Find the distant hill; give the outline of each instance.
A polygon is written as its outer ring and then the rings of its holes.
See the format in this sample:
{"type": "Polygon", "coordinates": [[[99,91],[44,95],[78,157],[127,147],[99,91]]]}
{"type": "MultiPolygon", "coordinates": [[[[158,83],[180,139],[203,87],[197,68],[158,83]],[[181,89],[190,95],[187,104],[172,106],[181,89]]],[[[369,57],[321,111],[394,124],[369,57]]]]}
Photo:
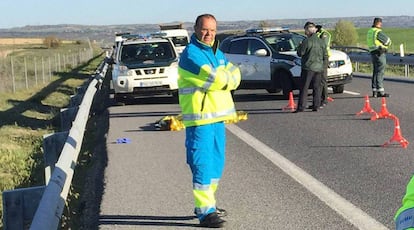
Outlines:
{"type": "MultiPolygon", "coordinates": [[[[18,37],[27,38],[38,37],[42,38],[51,35],[64,39],[82,40],[88,38],[106,46],[112,46],[114,39],[114,34],[120,32],[129,32],[134,34],[141,33],[147,33],[156,31],[160,28],[158,24],[137,24],[115,25],[102,25],[104,26],[90,25],[59,24],[61,25],[50,25],[28,26],[5,29],[0,29],[0,38],[7,38],[18,37]]],[[[306,21],[312,21],[316,23],[321,24],[326,28],[333,28],[339,20],[344,20],[353,22],[356,28],[366,28],[371,26],[374,16],[366,16],[362,17],[323,18],[297,19],[282,19],[227,21],[218,21],[218,32],[241,30],[256,27],[263,21],[270,26],[286,26],[293,30],[302,29],[306,21]]],[[[383,16],[383,27],[406,28],[414,27],[414,16],[383,16]]],[[[194,22],[184,22],[184,27],[192,33],[194,22]]]]}

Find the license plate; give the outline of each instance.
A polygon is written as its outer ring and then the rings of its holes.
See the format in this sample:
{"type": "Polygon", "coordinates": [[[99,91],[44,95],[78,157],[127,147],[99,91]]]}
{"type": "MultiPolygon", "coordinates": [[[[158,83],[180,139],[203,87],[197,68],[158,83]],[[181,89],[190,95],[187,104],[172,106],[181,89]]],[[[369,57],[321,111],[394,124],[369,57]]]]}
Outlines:
{"type": "Polygon", "coordinates": [[[140,83],[140,87],[146,87],[157,86],[162,85],[162,81],[145,81],[147,82],[142,82],[140,83]]]}

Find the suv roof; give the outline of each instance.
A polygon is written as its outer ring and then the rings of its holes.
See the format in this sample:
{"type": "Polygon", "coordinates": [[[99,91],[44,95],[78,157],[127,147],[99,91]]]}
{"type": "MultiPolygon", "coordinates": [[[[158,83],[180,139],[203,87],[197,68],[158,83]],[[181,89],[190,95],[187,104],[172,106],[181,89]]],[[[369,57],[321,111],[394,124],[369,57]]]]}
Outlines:
{"type": "Polygon", "coordinates": [[[270,28],[253,28],[245,30],[246,34],[258,34],[273,33],[277,32],[280,33],[289,32],[289,28],[287,27],[274,27],[270,28]]]}
{"type": "Polygon", "coordinates": [[[168,41],[168,39],[164,37],[166,35],[162,33],[153,33],[149,35],[137,34],[128,34],[123,36],[124,40],[124,44],[127,43],[144,43],[148,41],[154,42],[155,41],[159,40],[160,42],[163,41],[168,41]]]}
{"type": "Polygon", "coordinates": [[[288,35],[296,34],[302,36],[304,36],[295,32],[291,32],[287,27],[275,27],[273,28],[254,28],[248,29],[243,33],[236,34],[232,35],[230,35],[224,38],[223,41],[229,39],[235,39],[245,37],[252,37],[265,38],[271,36],[278,36],[285,35],[290,36],[288,35]]]}

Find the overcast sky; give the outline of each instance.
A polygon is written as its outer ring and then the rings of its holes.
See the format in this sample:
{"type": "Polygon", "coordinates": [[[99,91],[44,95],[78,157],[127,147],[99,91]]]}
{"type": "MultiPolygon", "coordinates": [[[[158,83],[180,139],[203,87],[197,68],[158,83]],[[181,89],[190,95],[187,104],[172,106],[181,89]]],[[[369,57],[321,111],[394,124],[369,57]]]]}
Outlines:
{"type": "Polygon", "coordinates": [[[218,21],[287,19],[305,19],[339,17],[370,16],[389,16],[414,15],[414,0],[408,0],[381,1],[375,0],[345,0],[341,1],[315,0],[310,1],[298,0],[294,1],[288,0],[214,0],[206,1],[184,0],[81,0],[1,0],[0,28],[9,28],[30,25],[45,25],[68,24],[95,25],[138,24],[152,24],[167,23],[176,21],[183,22],[192,22],[198,14],[207,13],[214,14],[218,21]]]}

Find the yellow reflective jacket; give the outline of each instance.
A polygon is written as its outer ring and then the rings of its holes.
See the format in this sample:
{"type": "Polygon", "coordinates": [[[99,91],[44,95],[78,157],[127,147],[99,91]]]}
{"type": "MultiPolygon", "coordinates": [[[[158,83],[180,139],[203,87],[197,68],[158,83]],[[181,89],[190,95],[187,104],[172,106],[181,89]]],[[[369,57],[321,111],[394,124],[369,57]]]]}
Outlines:
{"type": "Polygon", "coordinates": [[[322,39],[325,43],[327,51],[328,58],[329,57],[331,56],[330,45],[331,47],[331,37],[332,37],[329,31],[325,30],[326,29],[321,28],[319,32],[317,32],[318,37],[322,39]]]}
{"type": "Polygon", "coordinates": [[[380,28],[373,27],[369,29],[367,33],[367,45],[370,52],[381,48],[388,49],[388,48],[391,44],[391,40],[388,36],[384,34],[380,28]]]}
{"type": "Polygon", "coordinates": [[[231,93],[234,90],[239,86],[241,78],[240,70],[226,59],[223,52],[218,49],[218,41],[215,41],[212,47],[198,41],[194,33],[189,44],[180,56],[179,67],[179,77],[178,81],[179,91],[179,102],[182,112],[182,116],[183,122],[186,127],[208,124],[237,118],[236,111],[231,93]]]}

